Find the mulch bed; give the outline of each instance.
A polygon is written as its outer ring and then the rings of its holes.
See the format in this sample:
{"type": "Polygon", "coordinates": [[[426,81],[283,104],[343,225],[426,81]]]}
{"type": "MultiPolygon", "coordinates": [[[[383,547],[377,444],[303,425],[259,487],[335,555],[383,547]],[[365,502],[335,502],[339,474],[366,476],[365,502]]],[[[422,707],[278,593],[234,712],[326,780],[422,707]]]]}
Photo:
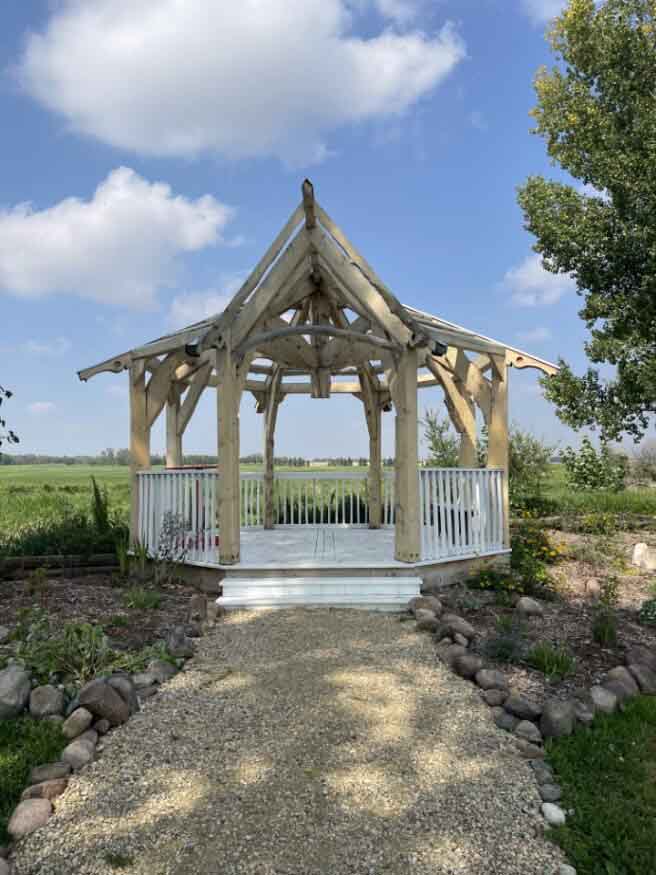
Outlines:
{"type": "Polygon", "coordinates": [[[20,611],[40,604],[46,608],[51,618],[56,622],[86,622],[103,625],[113,646],[117,649],[139,649],[164,637],[168,629],[174,625],[186,623],[189,599],[195,591],[192,587],[182,584],[173,584],[159,587],[157,591],[162,595],[159,608],[144,610],[129,609],[125,605],[126,586],[117,586],[113,577],[105,574],[89,574],[81,577],[69,578],[49,578],[47,586],[47,600],[41,601],[28,591],[27,580],[0,581],[1,623],[11,628],[17,623],[20,611]],[[120,626],[112,625],[111,618],[117,616],[125,618],[120,626]]]}
{"type": "Polygon", "coordinates": [[[499,605],[494,593],[473,590],[464,585],[453,587],[439,595],[445,607],[463,616],[476,628],[477,636],[471,649],[481,654],[489,665],[504,671],[512,688],[542,702],[546,698],[569,698],[581,696],[609,670],[622,663],[624,651],[632,645],[643,644],[656,649],[656,628],[640,624],[637,615],[642,602],[653,595],[650,590],[656,580],[656,574],[643,573],[630,565],[633,545],[639,541],[655,542],[653,537],[645,537],[645,533],[624,533],[613,538],[614,547],[624,559],[625,567],[621,570],[610,567],[610,559],[605,559],[603,548],[609,539],[602,536],[578,535],[553,531],[549,533],[556,543],[565,544],[570,551],[585,540],[592,546],[591,555],[596,557],[593,562],[582,562],[572,558],[565,559],[551,569],[556,595],[553,601],[541,601],[545,616],[523,620],[522,652],[526,653],[538,642],[547,642],[565,647],[576,660],[574,671],[564,679],[549,682],[543,673],[532,668],[523,662],[516,663],[496,662],[486,652],[486,644],[499,635],[499,618],[515,614],[513,607],[499,605]],[[617,575],[619,582],[620,597],[617,610],[618,624],[618,641],[615,647],[603,648],[594,641],[592,634],[594,603],[586,594],[585,583],[592,577],[601,578],[610,572],[617,575]]]}

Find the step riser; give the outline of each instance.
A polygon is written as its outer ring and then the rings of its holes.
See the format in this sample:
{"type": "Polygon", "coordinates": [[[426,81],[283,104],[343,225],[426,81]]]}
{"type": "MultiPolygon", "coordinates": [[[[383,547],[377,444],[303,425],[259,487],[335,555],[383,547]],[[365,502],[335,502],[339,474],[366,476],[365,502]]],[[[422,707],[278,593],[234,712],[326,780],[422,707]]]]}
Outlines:
{"type": "Polygon", "coordinates": [[[410,599],[419,595],[419,578],[374,578],[328,579],[306,578],[261,580],[248,578],[227,580],[223,581],[223,595],[216,602],[227,609],[267,607],[316,606],[329,606],[373,608],[379,607],[389,610],[398,610],[405,607],[410,599]]]}

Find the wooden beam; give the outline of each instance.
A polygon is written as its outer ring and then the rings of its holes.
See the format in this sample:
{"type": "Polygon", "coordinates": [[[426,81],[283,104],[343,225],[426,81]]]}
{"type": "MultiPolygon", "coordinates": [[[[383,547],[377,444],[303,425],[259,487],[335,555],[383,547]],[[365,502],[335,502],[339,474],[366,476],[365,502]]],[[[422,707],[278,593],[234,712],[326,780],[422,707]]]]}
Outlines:
{"type": "Polygon", "coordinates": [[[164,407],[166,403],[174,373],[181,361],[184,353],[178,352],[172,352],[162,361],[150,379],[146,390],[148,427],[152,426],[164,407]]]}
{"type": "Polygon", "coordinates": [[[281,399],[279,390],[282,377],[282,369],[277,367],[269,382],[266,398],[266,406],[264,416],[264,451],[263,455],[264,469],[264,529],[270,529],[274,528],[274,483],[275,431],[279,406],[281,399]]]}
{"type": "Polygon", "coordinates": [[[130,365],[129,384],[130,412],[130,471],[131,495],[130,540],[133,545],[140,541],[141,522],[139,518],[139,488],[137,472],[150,467],[150,427],[147,420],[147,410],[145,370],[143,361],[137,361],[130,365]]]}
{"type": "Polygon", "coordinates": [[[308,324],[296,326],[284,324],[280,326],[266,330],[258,334],[252,335],[243,342],[236,350],[242,355],[247,350],[269,344],[277,339],[295,336],[330,336],[344,339],[361,344],[367,344],[378,349],[397,350],[397,345],[385,339],[370,335],[339,328],[331,325],[312,325],[308,324]]]}
{"type": "Polygon", "coordinates": [[[183,464],[182,443],[182,433],[179,427],[179,420],[181,404],[181,394],[180,385],[172,382],[170,385],[166,406],[166,468],[173,468],[179,467],[183,464]]]}
{"type": "Polygon", "coordinates": [[[202,393],[207,386],[212,372],[213,362],[210,360],[203,365],[194,376],[183,400],[178,418],[178,428],[180,436],[183,434],[197,406],[202,393]]]}
{"type": "Polygon", "coordinates": [[[229,350],[218,350],[216,357],[216,369],[219,380],[217,395],[218,441],[218,499],[217,503],[219,539],[219,560],[221,564],[229,565],[238,563],[240,558],[240,506],[239,433],[240,381],[235,362],[229,350]]]}
{"type": "Polygon", "coordinates": [[[493,364],[491,413],[488,428],[488,443],[487,468],[503,468],[503,488],[504,532],[504,545],[509,547],[509,484],[508,480],[509,470],[509,437],[508,414],[508,384],[505,357],[499,357],[493,364]]]}
{"type": "Polygon", "coordinates": [[[117,373],[129,368],[132,361],[132,355],[129,351],[106,360],[98,364],[77,372],[80,380],[84,382],[90,379],[99,373],[106,372],[110,372],[117,373]]]}
{"type": "Polygon", "coordinates": [[[302,200],[305,217],[305,227],[309,230],[313,229],[316,225],[316,223],[314,189],[312,184],[309,179],[305,179],[302,185],[302,200]]]}

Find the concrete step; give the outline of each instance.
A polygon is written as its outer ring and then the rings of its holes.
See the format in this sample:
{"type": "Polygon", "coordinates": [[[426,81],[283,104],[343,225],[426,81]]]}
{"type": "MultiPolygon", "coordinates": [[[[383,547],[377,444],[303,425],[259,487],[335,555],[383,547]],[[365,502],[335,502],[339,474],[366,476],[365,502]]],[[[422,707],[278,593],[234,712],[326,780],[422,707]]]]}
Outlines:
{"type": "Polygon", "coordinates": [[[419,594],[421,580],[416,577],[327,577],[267,578],[231,577],[223,580],[223,594],[216,602],[227,609],[248,608],[277,608],[297,606],[317,606],[350,607],[393,611],[405,608],[409,600],[419,594]]]}

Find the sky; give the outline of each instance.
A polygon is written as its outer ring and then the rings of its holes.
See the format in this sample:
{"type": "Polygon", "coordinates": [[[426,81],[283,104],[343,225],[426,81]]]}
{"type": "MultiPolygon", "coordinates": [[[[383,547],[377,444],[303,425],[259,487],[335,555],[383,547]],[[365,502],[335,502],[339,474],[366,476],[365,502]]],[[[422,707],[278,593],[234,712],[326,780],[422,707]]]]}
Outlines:
{"type": "MultiPolygon", "coordinates": [[[[531,173],[563,178],[547,159],[544,141],[530,133],[534,74],[551,60],[544,29],[562,7],[560,0],[240,0],[21,0],[0,10],[0,116],[3,120],[0,171],[0,382],[16,393],[3,409],[21,438],[21,452],[75,454],[128,445],[127,375],[102,374],[84,385],[75,372],[222,309],[297,205],[303,178],[312,179],[317,199],[402,301],[554,361],[561,355],[579,371],[585,366],[585,327],[576,314],[582,303],[570,278],[543,271],[516,202],[516,189],[531,173]]],[[[310,456],[367,454],[368,441],[362,406],[356,399],[338,396],[324,401],[292,396],[279,408],[276,453],[310,456]]],[[[553,444],[578,442],[542,397],[535,371],[511,371],[510,419],[553,444]]],[[[215,394],[207,390],[185,435],[185,452],[216,452],[215,394]]],[[[249,394],[241,406],[241,451],[245,454],[262,450],[262,421],[249,394]]],[[[421,391],[420,406],[444,409],[439,388],[421,391]]],[[[393,414],[384,415],[384,454],[393,455],[393,414]]],[[[152,451],[164,447],[162,416],[153,429],[152,451]]]]}

